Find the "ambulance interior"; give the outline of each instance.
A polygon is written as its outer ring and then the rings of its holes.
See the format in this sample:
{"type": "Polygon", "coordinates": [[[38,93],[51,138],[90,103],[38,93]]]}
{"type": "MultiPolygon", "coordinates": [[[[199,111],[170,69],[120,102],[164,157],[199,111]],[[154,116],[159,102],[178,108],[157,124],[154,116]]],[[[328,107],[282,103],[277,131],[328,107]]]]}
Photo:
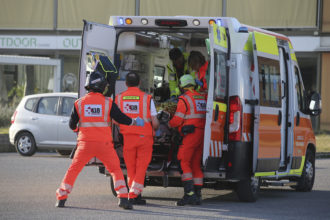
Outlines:
{"type": "MultiPolygon", "coordinates": [[[[150,94],[154,95],[154,91],[158,88],[163,88],[167,86],[168,82],[167,64],[170,63],[169,54],[170,49],[175,47],[179,48],[184,52],[198,51],[202,53],[207,61],[209,59],[205,43],[205,41],[208,37],[208,33],[193,32],[179,33],[148,31],[142,31],[138,32],[124,32],[119,35],[117,52],[120,56],[119,80],[117,81],[116,88],[116,94],[126,89],[123,82],[127,73],[130,71],[138,72],[141,79],[140,89],[150,94]]],[[[164,101],[168,99],[167,97],[154,97],[155,100],[160,100],[164,101]]]]}
{"type": "MultiPolygon", "coordinates": [[[[126,90],[125,79],[126,74],[130,71],[134,71],[138,73],[140,77],[140,89],[152,95],[158,112],[162,110],[171,111],[170,113],[174,114],[176,107],[176,101],[170,98],[170,93],[168,83],[168,78],[167,65],[171,62],[169,58],[169,50],[176,47],[184,52],[199,51],[204,55],[206,61],[210,61],[205,42],[208,37],[208,31],[194,30],[180,32],[143,31],[135,32],[124,32],[119,35],[118,44],[116,52],[120,57],[119,78],[116,82],[116,94],[126,90]]],[[[153,157],[148,169],[162,171],[170,169],[173,167],[178,167],[178,162],[176,160],[177,149],[180,142],[180,137],[177,131],[168,128],[165,122],[161,122],[160,131],[154,138],[154,144],[153,157]]],[[[116,150],[121,158],[120,146],[116,150]]]]}

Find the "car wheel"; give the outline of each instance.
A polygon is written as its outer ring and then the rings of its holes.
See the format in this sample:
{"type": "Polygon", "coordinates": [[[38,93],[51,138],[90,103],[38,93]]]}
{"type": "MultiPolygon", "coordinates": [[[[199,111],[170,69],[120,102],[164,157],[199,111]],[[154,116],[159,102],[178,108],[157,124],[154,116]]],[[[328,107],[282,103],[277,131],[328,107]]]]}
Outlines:
{"type": "Polygon", "coordinates": [[[15,142],[15,145],[17,152],[23,156],[31,156],[35,153],[37,149],[34,138],[32,134],[28,132],[22,132],[18,134],[18,135],[15,142]]]}
{"type": "Polygon", "coordinates": [[[71,154],[72,150],[56,150],[57,153],[63,156],[67,156],[71,154]]]}
{"type": "Polygon", "coordinates": [[[304,166],[302,174],[300,178],[298,179],[297,184],[295,187],[296,191],[306,192],[312,190],[315,178],[315,156],[314,152],[310,149],[308,149],[306,153],[306,157],[304,166]]]}
{"type": "Polygon", "coordinates": [[[249,178],[251,179],[241,180],[239,181],[236,186],[236,192],[240,201],[247,202],[254,202],[258,199],[258,195],[260,190],[260,178],[254,177],[249,178]]]}

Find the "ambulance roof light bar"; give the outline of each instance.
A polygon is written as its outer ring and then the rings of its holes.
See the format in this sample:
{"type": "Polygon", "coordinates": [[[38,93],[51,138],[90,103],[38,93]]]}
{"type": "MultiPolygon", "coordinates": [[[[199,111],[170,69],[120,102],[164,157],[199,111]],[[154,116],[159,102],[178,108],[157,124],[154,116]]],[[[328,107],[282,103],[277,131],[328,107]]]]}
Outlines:
{"type": "Polygon", "coordinates": [[[124,16],[110,16],[109,25],[114,26],[120,27],[124,26],[145,27],[157,27],[164,28],[168,27],[173,28],[207,28],[211,25],[215,25],[227,27],[230,23],[235,32],[245,32],[244,28],[240,31],[241,24],[235,18],[223,17],[204,17],[182,16],[124,16]]]}

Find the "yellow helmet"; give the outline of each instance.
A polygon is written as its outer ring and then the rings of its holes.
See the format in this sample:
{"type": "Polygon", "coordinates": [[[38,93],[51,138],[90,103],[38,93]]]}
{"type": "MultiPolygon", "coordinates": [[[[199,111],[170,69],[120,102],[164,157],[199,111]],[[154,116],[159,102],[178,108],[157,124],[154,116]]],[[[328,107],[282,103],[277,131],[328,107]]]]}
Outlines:
{"type": "Polygon", "coordinates": [[[196,84],[194,79],[193,76],[189,75],[191,74],[185,74],[187,75],[182,75],[184,76],[180,77],[180,85],[182,88],[190,86],[195,86],[196,84]]]}

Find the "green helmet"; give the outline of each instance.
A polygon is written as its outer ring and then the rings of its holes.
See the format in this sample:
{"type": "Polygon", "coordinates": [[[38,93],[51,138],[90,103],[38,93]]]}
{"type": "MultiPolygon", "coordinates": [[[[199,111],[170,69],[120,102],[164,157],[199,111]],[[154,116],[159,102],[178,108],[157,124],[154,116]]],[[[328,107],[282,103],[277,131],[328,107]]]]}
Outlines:
{"type": "Polygon", "coordinates": [[[187,74],[183,75],[180,79],[180,85],[182,88],[186,87],[190,85],[191,86],[195,86],[196,84],[194,79],[193,76],[190,75],[190,74],[187,74]]]}

